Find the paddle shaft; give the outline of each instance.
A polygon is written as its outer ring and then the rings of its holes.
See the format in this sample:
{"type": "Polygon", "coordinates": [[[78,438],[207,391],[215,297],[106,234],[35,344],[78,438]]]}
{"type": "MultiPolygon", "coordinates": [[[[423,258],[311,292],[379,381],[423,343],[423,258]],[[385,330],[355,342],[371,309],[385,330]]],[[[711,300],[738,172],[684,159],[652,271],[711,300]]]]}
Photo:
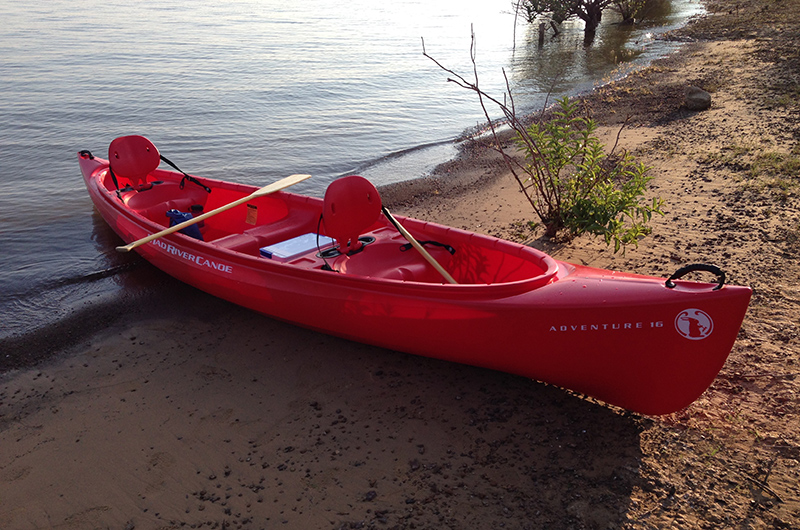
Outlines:
{"type": "Polygon", "coordinates": [[[183,222],[156,233],[147,236],[124,246],[117,246],[116,250],[123,253],[154,240],[168,235],[181,230],[189,226],[202,221],[220,213],[259,197],[265,196],[270,194],[276,192],[310,178],[310,175],[300,174],[296,174],[287,177],[258,190],[252,194],[183,222]]]}
{"type": "Polygon", "coordinates": [[[384,214],[397,229],[401,234],[416,250],[420,252],[425,259],[451,284],[458,284],[455,280],[436,260],[399,222],[388,210],[385,206],[382,209],[384,214]]]}

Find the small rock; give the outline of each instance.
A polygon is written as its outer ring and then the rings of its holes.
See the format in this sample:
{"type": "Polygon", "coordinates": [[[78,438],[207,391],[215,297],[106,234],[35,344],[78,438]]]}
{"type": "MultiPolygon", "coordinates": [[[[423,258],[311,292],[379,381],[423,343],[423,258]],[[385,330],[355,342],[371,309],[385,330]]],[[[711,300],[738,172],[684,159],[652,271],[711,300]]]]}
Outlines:
{"type": "Polygon", "coordinates": [[[695,86],[688,86],[685,90],[685,105],[690,110],[697,111],[706,110],[711,107],[711,97],[710,93],[695,86]]]}

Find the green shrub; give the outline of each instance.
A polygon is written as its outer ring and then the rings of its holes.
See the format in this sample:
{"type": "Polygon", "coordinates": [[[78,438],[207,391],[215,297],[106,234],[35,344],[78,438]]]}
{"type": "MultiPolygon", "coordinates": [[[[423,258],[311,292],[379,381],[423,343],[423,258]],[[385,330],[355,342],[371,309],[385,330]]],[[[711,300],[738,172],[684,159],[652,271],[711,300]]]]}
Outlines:
{"type": "Polygon", "coordinates": [[[546,228],[546,236],[553,237],[560,229],[566,229],[571,237],[587,233],[604,237],[607,244],[614,244],[614,253],[627,244],[637,244],[640,238],[650,233],[651,229],[647,224],[654,213],[663,215],[663,200],[656,198],[649,202],[643,202],[648,182],[653,178],[648,175],[648,168],[635,160],[627,151],[621,155],[606,155],[602,144],[594,134],[597,127],[593,120],[577,115],[577,105],[562,97],[553,118],[517,131],[517,142],[526,156],[524,187],[538,205],[535,209],[546,228]]]}

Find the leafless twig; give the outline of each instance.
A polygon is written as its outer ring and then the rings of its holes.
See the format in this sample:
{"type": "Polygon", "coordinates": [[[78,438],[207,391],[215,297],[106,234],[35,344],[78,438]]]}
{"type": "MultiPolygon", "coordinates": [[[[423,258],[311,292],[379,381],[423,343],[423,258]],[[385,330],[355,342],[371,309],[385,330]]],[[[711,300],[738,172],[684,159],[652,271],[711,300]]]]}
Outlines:
{"type": "Polygon", "coordinates": [[[546,165],[535,163],[535,159],[543,159],[538,145],[530,135],[521,120],[517,117],[515,104],[510,88],[510,83],[504,69],[503,72],[506,88],[503,102],[480,89],[477,68],[475,34],[471,31],[470,57],[473,67],[474,82],[469,80],[451,69],[446,67],[428,53],[422,39],[423,55],[432,61],[441,69],[451,76],[446,79],[462,88],[475,92],[477,96],[493,138],[493,148],[500,154],[537,216],[544,220],[551,216],[548,212],[556,211],[560,200],[558,194],[558,186],[553,185],[556,181],[558,175],[550,175],[546,165]],[[498,133],[498,121],[492,118],[487,108],[487,102],[494,104],[502,113],[505,122],[517,136],[520,142],[534,158],[534,163],[524,164],[505,150],[498,133]]]}

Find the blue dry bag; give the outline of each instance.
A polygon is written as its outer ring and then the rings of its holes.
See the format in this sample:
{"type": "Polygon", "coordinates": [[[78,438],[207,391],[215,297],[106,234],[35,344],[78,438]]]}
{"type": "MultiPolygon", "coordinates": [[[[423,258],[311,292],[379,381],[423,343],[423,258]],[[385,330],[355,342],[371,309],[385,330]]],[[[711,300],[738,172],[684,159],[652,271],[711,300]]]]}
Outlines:
{"type": "MultiPolygon", "coordinates": [[[[170,219],[170,227],[174,226],[177,224],[184,222],[193,218],[192,214],[187,212],[182,212],[175,209],[171,209],[166,212],[166,214],[170,219]]],[[[180,232],[194,238],[202,241],[203,237],[197,224],[194,224],[180,230],[180,232]]]]}

